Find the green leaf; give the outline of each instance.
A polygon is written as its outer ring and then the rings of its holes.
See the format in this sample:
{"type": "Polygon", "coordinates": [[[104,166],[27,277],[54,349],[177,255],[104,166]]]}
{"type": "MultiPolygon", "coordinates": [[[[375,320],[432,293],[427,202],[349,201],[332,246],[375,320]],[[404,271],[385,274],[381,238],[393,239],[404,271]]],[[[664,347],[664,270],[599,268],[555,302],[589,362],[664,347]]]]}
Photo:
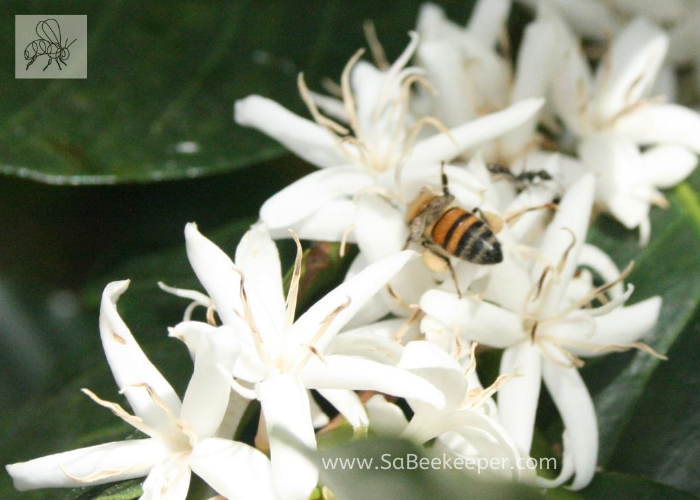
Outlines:
{"type": "MultiPolygon", "coordinates": [[[[634,302],[659,294],[664,300],[658,325],[645,341],[659,353],[666,354],[693,317],[700,300],[700,281],[686,278],[694,275],[700,266],[700,212],[697,194],[684,182],[670,196],[671,207],[666,210],[653,209],[652,214],[652,240],[645,249],[637,248],[637,234],[622,231],[620,227],[608,220],[602,220],[594,226],[590,240],[608,252],[621,267],[631,260],[636,260],[635,270],[627,281],[635,285],[634,302]]],[[[613,354],[587,364],[584,375],[594,396],[600,427],[600,462],[604,465],[608,463],[627,424],[637,410],[639,402],[653,374],[666,362],[642,352],[613,354]]]]}
{"type": "Polygon", "coordinates": [[[597,474],[593,482],[585,489],[579,492],[580,497],[590,500],[697,500],[695,497],[677,489],[654,482],[642,477],[623,474],[603,473],[605,474],[597,474]]]}
{"type": "MultiPolygon", "coordinates": [[[[3,47],[14,47],[13,15],[43,12],[54,14],[79,14],[88,15],[88,78],[84,80],[35,80],[4,78],[0,84],[0,118],[0,172],[55,184],[101,184],[187,178],[229,171],[281,156],[284,148],[255,131],[235,126],[232,117],[233,101],[257,92],[299,112],[305,111],[297,92],[296,75],[303,69],[311,86],[318,89],[324,76],[338,80],[344,65],[355,50],[365,44],[362,29],[364,19],[375,19],[380,37],[386,44],[389,57],[395,57],[408,40],[407,31],[413,28],[421,0],[357,1],[350,5],[337,0],[322,2],[291,2],[241,0],[234,2],[212,2],[203,0],[140,2],[113,0],[105,2],[64,1],[59,4],[45,0],[29,3],[18,0],[3,2],[0,12],[7,21],[0,31],[3,47]],[[194,142],[199,150],[193,154],[178,153],[178,143],[194,142]]],[[[13,67],[13,50],[0,53],[0,61],[5,68],[13,67]]],[[[467,2],[443,2],[464,13],[467,2]]]]}

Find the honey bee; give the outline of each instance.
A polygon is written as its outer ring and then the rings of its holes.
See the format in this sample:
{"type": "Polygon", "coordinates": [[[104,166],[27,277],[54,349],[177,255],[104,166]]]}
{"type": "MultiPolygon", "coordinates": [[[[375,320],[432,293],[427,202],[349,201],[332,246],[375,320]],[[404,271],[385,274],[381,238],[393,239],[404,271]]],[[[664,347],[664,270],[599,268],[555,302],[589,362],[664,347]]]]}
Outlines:
{"type": "Polygon", "coordinates": [[[495,235],[500,229],[502,222],[497,216],[482,213],[478,208],[475,213],[458,206],[449,190],[448,181],[443,164],[441,168],[442,193],[438,194],[429,187],[424,187],[407,209],[405,219],[410,231],[405,247],[412,242],[422,244],[429,253],[424,252],[423,259],[427,266],[435,271],[441,271],[448,267],[459,292],[455,273],[450,261],[453,256],[465,261],[480,265],[493,265],[504,261],[501,246],[495,235]]]}

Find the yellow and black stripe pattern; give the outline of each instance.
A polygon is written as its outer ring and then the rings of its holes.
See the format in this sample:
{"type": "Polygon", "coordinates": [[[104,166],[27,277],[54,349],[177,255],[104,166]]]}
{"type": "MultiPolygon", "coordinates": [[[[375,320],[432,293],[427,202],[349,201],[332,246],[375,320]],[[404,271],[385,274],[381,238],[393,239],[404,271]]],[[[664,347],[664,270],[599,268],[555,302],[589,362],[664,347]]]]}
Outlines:
{"type": "Polygon", "coordinates": [[[433,225],[431,232],[431,238],[434,243],[442,248],[449,254],[473,263],[483,265],[500,263],[503,259],[501,248],[497,239],[487,224],[471,212],[458,207],[452,207],[443,212],[433,225]]]}

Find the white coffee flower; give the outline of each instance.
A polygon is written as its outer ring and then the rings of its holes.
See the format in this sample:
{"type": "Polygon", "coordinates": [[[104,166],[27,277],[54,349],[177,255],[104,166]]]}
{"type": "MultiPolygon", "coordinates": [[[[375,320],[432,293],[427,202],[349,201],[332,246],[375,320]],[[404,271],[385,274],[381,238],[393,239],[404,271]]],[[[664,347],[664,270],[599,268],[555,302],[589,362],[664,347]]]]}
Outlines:
{"type": "Polygon", "coordinates": [[[544,103],[541,99],[524,100],[502,111],[463,124],[448,130],[432,117],[413,118],[409,105],[411,83],[424,80],[422,69],[405,66],[418,45],[418,37],[412,33],[412,43],[389,69],[383,71],[354,57],[344,71],[342,81],[343,102],[311,95],[302,84],[302,92],[316,122],[297,116],[273,101],[259,96],[251,96],[236,103],[235,116],[238,123],[257,128],[279,141],[297,155],[322,169],[301,179],[268,200],[261,209],[261,217],[275,237],[287,237],[287,228],[294,228],[301,238],[334,241],[340,241],[349,227],[354,226],[355,206],[352,198],[364,191],[380,188],[385,184],[380,178],[398,175],[399,170],[413,170],[447,161],[516,127],[531,118],[544,103]],[[321,106],[349,127],[340,124],[322,115],[316,106],[321,106]],[[424,138],[424,125],[437,125],[439,132],[424,138]]]}
{"type": "Polygon", "coordinates": [[[502,424],[516,442],[521,453],[526,456],[531,446],[540,386],[543,380],[561,415],[570,441],[568,448],[573,465],[570,472],[576,475],[571,487],[578,489],[587,485],[593,477],[597,461],[598,435],[595,412],[591,398],[577,370],[583,363],[579,356],[595,356],[606,352],[637,348],[656,354],[638,340],[655,325],[661,305],[660,297],[651,298],[629,307],[620,307],[631,295],[633,286],[623,291],[621,281],[624,276],[619,274],[610,260],[600,251],[584,244],[595,191],[593,176],[587,174],[567,192],[553,221],[548,228],[531,271],[512,272],[508,280],[490,283],[484,301],[468,297],[462,299],[441,290],[425,293],[420,306],[427,313],[426,321],[442,323],[448,333],[456,331],[465,339],[505,349],[500,373],[519,375],[499,390],[498,405],[502,424]],[[588,292],[573,280],[578,266],[590,265],[612,282],[588,292]],[[597,308],[590,304],[610,292],[610,299],[597,308]]]}
{"type": "Polygon", "coordinates": [[[194,372],[182,402],[170,385],[148,359],[117,312],[116,302],[129,285],[128,281],[110,283],[103,293],[100,318],[100,328],[103,347],[117,384],[135,413],[131,416],[119,404],[104,401],[88,390],[82,389],[90,398],[145,434],[149,438],[114,442],[57,454],[6,466],[18,490],[54,487],[79,487],[146,476],[142,498],[167,498],[171,500],[185,500],[192,470],[220,493],[231,499],[258,498],[273,499],[270,463],[263,453],[243,443],[217,438],[216,433],[225,414],[231,391],[229,383],[216,366],[222,366],[232,369],[240,352],[234,344],[221,343],[217,340],[234,335],[227,326],[213,330],[210,337],[200,339],[195,360],[194,372]]]}
{"type": "MultiPolygon", "coordinates": [[[[279,499],[306,499],[316,485],[318,470],[278,435],[277,429],[283,429],[310,448],[317,447],[307,389],[316,389],[342,410],[351,399],[342,396],[353,390],[373,390],[401,397],[412,397],[439,406],[445,403],[443,395],[429,383],[405,370],[353,355],[326,351],[333,338],[365,302],[369,300],[416,254],[411,251],[400,252],[369,267],[328,294],[295,321],[294,317],[301,269],[301,249],[300,244],[289,292],[285,301],[282,285],[281,267],[278,252],[264,224],[255,225],[244,237],[237,247],[235,265],[220,248],[200,234],[195,224],[188,224],[185,231],[188,256],[194,270],[210,297],[203,304],[213,307],[221,321],[235,332],[228,340],[234,339],[240,344],[241,354],[232,370],[231,386],[243,396],[259,399],[267,428],[272,462],[272,483],[279,499]]],[[[182,336],[189,345],[193,337],[210,335],[215,328],[211,324],[189,321],[175,328],[174,335],[182,336]]],[[[364,336],[347,339],[345,349],[366,349],[371,340],[364,336]]]]}
{"type": "Polygon", "coordinates": [[[640,227],[641,243],[647,243],[650,234],[649,207],[653,203],[663,206],[667,203],[658,189],[673,186],[691,173],[697,162],[696,153],[700,153],[700,114],[676,104],[665,104],[650,94],[667,50],[668,38],[660,29],[643,19],[636,19],[617,35],[604,59],[599,65],[594,78],[576,40],[562,27],[560,41],[566,50],[554,81],[553,103],[570,136],[562,140],[563,146],[571,141],[581,157],[583,169],[598,175],[596,199],[598,203],[629,228],[640,227]]]}
{"type": "Polygon", "coordinates": [[[521,473],[515,466],[520,455],[514,443],[499,423],[491,395],[506,381],[508,377],[501,378],[491,387],[484,389],[478,381],[474,358],[468,355],[466,369],[457,360],[435,345],[424,341],[415,341],[407,344],[403,352],[399,365],[435,385],[445,395],[446,405],[441,409],[430,404],[408,398],[408,402],[414,414],[409,423],[401,410],[380,395],[373,396],[367,403],[371,429],[380,434],[398,436],[423,444],[437,437],[440,450],[459,457],[475,459],[482,458],[503,460],[514,469],[486,471],[505,479],[517,479],[521,473]]]}
{"type": "MultiPolygon", "coordinates": [[[[517,67],[513,69],[510,54],[498,53],[498,43],[505,31],[505,25],[510,8],[511,0],[482,0],[477,3],[467,26],[462,27],[446,18],[444,11],[434,4],[423,4],[418,21],[418,30],[423,40],[416,55],[437,92],[434,98],[436,116],[452,127],[502,109],[527,99],[545,97],[550,84],[557,52],[555,23],[548,19],[538,19],[527,26],[517,59],[517,67]]],[[[481,151],[487,161],[504,164],[518,171],[530,166],[525,157],[540,145],[536,132],[539,115],[534,115],[520,126],[488,143],[481,151]]]]}

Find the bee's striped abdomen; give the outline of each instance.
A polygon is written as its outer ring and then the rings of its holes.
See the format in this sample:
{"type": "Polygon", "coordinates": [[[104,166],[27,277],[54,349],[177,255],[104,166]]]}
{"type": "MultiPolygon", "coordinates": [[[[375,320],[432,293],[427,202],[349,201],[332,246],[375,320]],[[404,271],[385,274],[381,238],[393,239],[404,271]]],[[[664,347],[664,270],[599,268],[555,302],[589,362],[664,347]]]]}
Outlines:
{"type": "Polygon", "coordinates": [[[494,264],[502,261],[502,255],[500,245],[490,228],[477,216],[459,207],[454,207],[445,211],[432,227],[431,236],[434,243],[440,246],[449,254],[464,260],[478,264],[494,264]]]}

